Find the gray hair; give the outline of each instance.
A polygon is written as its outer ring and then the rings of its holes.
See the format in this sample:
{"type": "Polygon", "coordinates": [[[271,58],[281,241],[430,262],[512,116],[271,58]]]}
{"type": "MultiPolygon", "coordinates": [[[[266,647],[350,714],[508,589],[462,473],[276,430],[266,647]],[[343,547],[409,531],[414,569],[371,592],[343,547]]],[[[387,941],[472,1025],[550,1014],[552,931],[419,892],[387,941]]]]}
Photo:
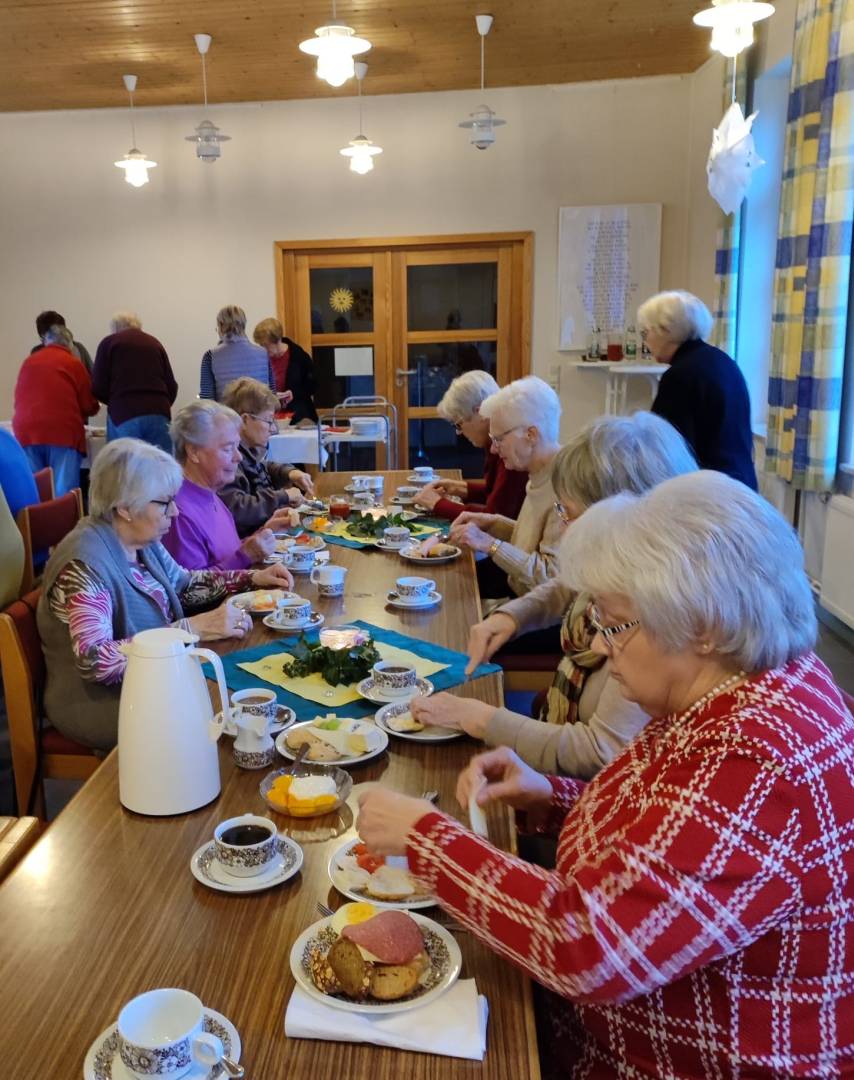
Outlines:
{"type": "Polygon", "coordinates": [[[222,337],[231,336],[245,336],[246,324],[246,315],[243,309],[235,305],[229,305],[219,310],[216,319],[218,331],[222,337]]]}
{"type": "Polygon", "coordinates": [[[497,393],[499,389],[497,382],[488,372],[481,370],[470,370],[452,381],[437,407],[438,414],[443,419],[452,423],[461,423],[470,420],[486,398],[497,393]]]}
{"type": "Polygon", "coordinates": [[[63,325],[53,324],[43,335],[42,340],[45,345],[56,344],[65,347],[69,349],[73,349],[73,332],[63,325]]]}
{"type": "Polygon", "coordinates": [[[667,480],[643,496],[617,495],[591,508],[568,529],[562,545],[561,576],[570,588],[596,595],[618,594],[630,599],[647,634],[670,653],[709,641],[717,654],[748,673],[778,667],[814,648],[817,634],[817,619],[800,543],[794,530],[771,504],[743,484],[717,472],[704,471],[667,480]]]}
{"type": "Polygon", "coordinates": [[[111,332],[116,333],[126,329],[141,329],[142,325],[140,318],[135,312],[129,311],[119,311],[114,314],[110,321],[111,332]]]}
{"type": "Polygon", "coordinates": [[[480,409],[481,416],[491,420],[499,412],[507,429],[524,426],[536,428],[544,441],[554,443],[558,442],[561,411],[560,399],[554,389],[537,376],[526,376],[500,389],[482,402],[480,409]]]}
{"type": "Polygon", "coordinates": [[[644,302],[638,310],[638,322],[641,330],[656,330],[678,346],[688,340],[705,339],[710,335],[714,320],[706,305],[696,296],[686,291],[660,292],[644,302]]]}
{"type": "Polygon", "coordinates": [[[89,505],[90,517],[110,524],[117,508],[125,507],[132,513],[138,513],[154,499],[171,498],[178,492],[183,480],[181,469],[172,457],[159,448],[136,438],[119,438],[108,443],[95,459],[90,476],[89,505]]]}
{"type": "Polygon", "coordinates": [[[218,402],[208,399],[197,399],[181,409],[173,419],[170,429],[177,461],[183,465],[187,459],[187,446],[207,447],[212,441],[217,426],[222,423],[232,423],[238,431],[241,425],[240,417],[234,410],[218,402]]]}
{"type": "Polygon", "coordinates": [[[648,412],[638,412],[630,416],[602,416],[583,427],[557,454],[552,464],[552,486],[559,499],[566,498],[587,508],[604,499],[623,492],[642,494],[668,478],[697,471],[698,467],[693,455],[683,437],[668,421],[648,412]]]}

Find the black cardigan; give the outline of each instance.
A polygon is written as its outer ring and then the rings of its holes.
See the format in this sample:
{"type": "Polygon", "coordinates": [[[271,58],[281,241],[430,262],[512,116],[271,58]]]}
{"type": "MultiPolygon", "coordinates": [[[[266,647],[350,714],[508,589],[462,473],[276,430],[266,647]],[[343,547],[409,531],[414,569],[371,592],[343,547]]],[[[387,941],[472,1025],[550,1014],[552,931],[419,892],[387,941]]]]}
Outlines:
{"type": "Polygon", "coordinates": [[[293,392],[293,401],[284,408],[293,413],[292,424],[307,418],[317,423],[318,416],[313,399],[316,387],[313,362],[308,353],[299,345],[285,336],[283,340],[290,352],[285,389],[293,392]]]}
{"type": "Polygon", "coordinates": [[[662,377],[652,411],[670,422],[685,437],[701,468],[719,471],[741,481],[754,490],[758,488],[753,461],[753,445],[749,395],[745,379],[735,362],[723,351],[701,340],[688,340],[678,348],[668,369],[662,377]]]}

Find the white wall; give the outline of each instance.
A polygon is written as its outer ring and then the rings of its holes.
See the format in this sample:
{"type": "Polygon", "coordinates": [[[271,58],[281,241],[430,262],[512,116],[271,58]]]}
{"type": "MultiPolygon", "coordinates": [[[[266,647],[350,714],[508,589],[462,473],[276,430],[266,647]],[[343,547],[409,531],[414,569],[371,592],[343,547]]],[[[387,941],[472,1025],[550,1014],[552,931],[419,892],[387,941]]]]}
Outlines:
{"type": "Polygon", "coordinates": [[[168,348],[185,401],[196,394],[200,355],[214,341],[214,312],[233,301],[246,308],[250,323],[274,311],[273,241],[277,240],[532,229],[535,233],[533,352],[535,372],[546,377],[559,368],[570,428],[602,409],[602,400],[556,350],[556,275],[557,215],[561,204],[663,202],[662,287],[675,287],[709,278],[715,240],[699,222],[713,216],[692,187],[688,164],[692,116],[710,112],[701,99],[715,82],[703,68],[701,83],[689,76],[489,91],[488,101],[508,123],[489,152],[474,151],[456,125],[472,108],[480,94],[455,92],[367,98],[365,131],[386,150],[368,177],[352,176],[337,151],[356,131],[356,108],[352,98],[216,107],[213,117],[232,138],[215,166],[200,164],[183,138],[199,120],[199,109],[140,109],[137,113],[138,144],[160,164],[146,189],[130,189],[112,164],[130,145],[126,111],[111,110],[0,115],[0,183],[1,317],[5,330],[5,361],[0,370],[0,415],[9,416],[17,366],[33,342],[32,317],[44,307],[62,310],[77,336],[93,351],[114,308],[133,307],[168,348]]]}

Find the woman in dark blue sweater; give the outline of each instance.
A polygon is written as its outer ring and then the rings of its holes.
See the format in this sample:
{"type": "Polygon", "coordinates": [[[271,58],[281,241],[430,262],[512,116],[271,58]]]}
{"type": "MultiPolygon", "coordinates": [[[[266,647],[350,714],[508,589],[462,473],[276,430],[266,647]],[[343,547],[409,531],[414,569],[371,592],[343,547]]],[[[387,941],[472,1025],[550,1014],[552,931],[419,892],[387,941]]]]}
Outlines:
{"type": "Polygon", "coordinates": [[[754,464],[749,393],[742,373],[732,358],[704,340],[712,328],[713,318],[701,300],[686,291],[659,293],[642,304],[637,314],[642,336],[656,360],[670,366],[662,377],[652,411],[670,422],[688,442],[701,468],[719,471],[741,481],[754,490],[758,488],[754,464]]]}

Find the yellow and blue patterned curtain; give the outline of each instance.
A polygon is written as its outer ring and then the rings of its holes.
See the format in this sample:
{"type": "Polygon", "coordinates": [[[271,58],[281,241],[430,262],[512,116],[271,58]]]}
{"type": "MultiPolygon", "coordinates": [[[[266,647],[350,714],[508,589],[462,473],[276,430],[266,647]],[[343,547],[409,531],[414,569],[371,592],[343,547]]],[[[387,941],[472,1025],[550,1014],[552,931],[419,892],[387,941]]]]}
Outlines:
{"type": "MultiPolygon", "coordinates": [[[[716,237],[714,325],[711,342],[732,357],[736,356],[738,298],[742,215],[740,209],[729,216],[721,211],[721,220],[716,237]]],[[[747,68],[744,61],[736,67],[736,61],[731,59],[726,62],[722,103],[722,117],[733,102],[737,100],[745,112],[747,85],[747,68]]]]}
{"type": "Polygon", "coordinates": [[[830,490],[834,485],[837,467],[852,250],[852,219],[854,215],[854,0],[798,0],[775,275],[766,469],[804,490],[830,490]]]}

